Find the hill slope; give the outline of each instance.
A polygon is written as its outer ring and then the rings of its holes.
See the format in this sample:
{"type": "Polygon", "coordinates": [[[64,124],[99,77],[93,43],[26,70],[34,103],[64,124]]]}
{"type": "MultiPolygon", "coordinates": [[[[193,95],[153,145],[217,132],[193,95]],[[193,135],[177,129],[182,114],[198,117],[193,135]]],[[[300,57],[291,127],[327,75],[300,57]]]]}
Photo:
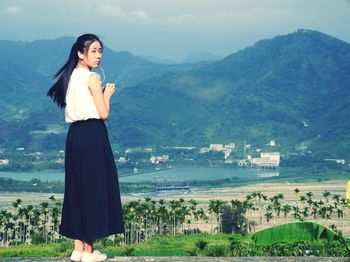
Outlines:
{"type": "MultiPolygon", "coordinates": [[[[206,145],[210,143],[248,142],[258,146],[263,145],[269,140],[274,139],[288,150],[293,150],[301,144],[319,153],[334,157],[343,157],[350,149],[349,137],[350,123],[349,91],[350,79],[350,44],[316,31],[306,30],[299,30],[290,34],[260,41],[248,48],[232,54],[217,62],[180,65],[164,65],[152,63],[133,56],[126,52],[114,52],[106,47],[104,65],[108,80],[112,79],[121,84],[121,88],[113,98],[111,116],[107,123],[109,127],[111,141],[123,145],[135,146],[164,145],[206,145]]],[[[30,130],[21,130],[21,139],[15,131],[10,138],[20,139],[23,146],[44,149],[48,146],[27,134],[31,130],[39,128],[32,125],[34,119],[41,119],[36,124],[43,130],[49,125],[63,125],[62,115],[44,95],[32,99],[28,93],[20,99],[17,91],[17,101],[26,108],[26,103],[33,104],[38,108],[27,109],[27,114],[22,114],[21,123],[30,130]]],[[[27,54],[33,56],[33,81],[28,81],[20,87],[25,90],[31,84],[32,94],[45,93],[49,86],[47,78],[42,76],[58,69],[49,61],[56,61],[55,55],[50,50],[58,48],[67,39],[63,38],[55,41],[47,41],[44,58],[34,58],[35,53],[26,49],[27,54]],[[47,72],[43,68],[50,68],[47,72]]],[[[0,67],[0,77],[8,80],[0,84],[0,91],[7,89],[9,98],[0,98],[0,108],[9,115],[13,115],[13,100],[9,99],[14,92],[12,82],[16,79],[27,79],[28,70],[22,72],[17,60],[12,59],[10,64],[0,67]]],[[[63,148],[64,132],[55,138],[58,144],[50,144],[54,147],[63,148]]],[[[0,127],[0,136],[4,134],[7,125],[14,125],[10,116],[4,127],[0,127]]],[[[28,45],[23,43],[13,43],[15,49],[28,45]]],[[[0,143],[7,145],[12,144],[3,139],[0,143]]],[[[50,141],[50,135],[46,135],[45,141],[50,141]]]]}

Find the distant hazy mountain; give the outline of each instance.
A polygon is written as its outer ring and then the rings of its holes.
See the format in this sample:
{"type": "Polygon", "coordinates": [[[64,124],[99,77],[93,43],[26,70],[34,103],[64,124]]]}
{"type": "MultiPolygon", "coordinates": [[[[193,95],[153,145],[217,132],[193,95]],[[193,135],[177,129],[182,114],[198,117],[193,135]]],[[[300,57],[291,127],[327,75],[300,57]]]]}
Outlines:
{"type": "MultiPolygon", "coordinates": [[[[300,30],[290,34],[260,41],[254,45],[215,62],[204,62],[192,64],[170,65],[152,63],[127,52],[115,52],[106,47],[104,65],[108,79],[115,80],[123,86],[113,98],[111,116],[107,123],[109,129],[111,141],[121,145],[138,146],[161,145],[206,145],[210,143],[240,143],[244,141],[259,146],[273,139],[290,151],[302,145],[315,152],[326,156],[343,157],[350,152],[350,139],[350,103],[350,44],[317,31],[300,30]]],[[[65,133],[56,126],[66,127],[63,121],[63,113],[44,95],[51,84],[48,78],[66,58],[72,39],[62,38],[57,40],[37,41],[29,43],[0,41],[0,91],[5,95],[0,97],[0,146],[21,146],[36,149],[64,148],[65,133]]]]}
{"type": "Polygon", "coordinates": [[[162,59],[151,56],[148,56],[140,55],[140,57],[151,62],[157,63],[160,64],[168,64],[168,65],[172,64],[176,64],[176,62],[172,60],[166,59],[162,59]]]}
{"type": "MultiPolygon", "coordinates": [[[[33,71],[47,78],[55,73],[66,61],[69,55],[70,49],[75,39],[71,37],[63,37],[55,40],[39,40],[31,42],[7,41],[0,41],[0,63],[2,67],[10,63],[14,64],[24,69],[33,71]]],[[[106,81],[114,81],[123,87],[133,85],[140,81],[161,75],[167,72],[190,69],[190,65],[178,65],[174,66],[155,63],[134,55],[126,51],[121,51],[117,52],[105,47],[104,50],[104,57],[102,62],[102,66],[106,74],[106,81]]]]}
{"type": "Polygon", "coordinates": [[[216,61],[221,59],[224,57],[216,55],[206,51],[198,51],[200,52],[195,52],[191,53],[181,60],[181,63],[192,63],[204,61],[216,61]]]}

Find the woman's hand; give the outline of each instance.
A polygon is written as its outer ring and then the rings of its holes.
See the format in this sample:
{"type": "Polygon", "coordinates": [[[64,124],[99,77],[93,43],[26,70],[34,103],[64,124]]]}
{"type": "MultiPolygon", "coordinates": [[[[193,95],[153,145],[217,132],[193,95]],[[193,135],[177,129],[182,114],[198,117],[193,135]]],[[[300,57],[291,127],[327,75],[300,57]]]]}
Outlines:
{"type": "Polygon", "coordinates": [[[110,97],[114,94],[116,87],[115,89],[115,84],[113,83],[107,83],[105,86],[103,94],[104,94],[104,96],[110,97]]]}

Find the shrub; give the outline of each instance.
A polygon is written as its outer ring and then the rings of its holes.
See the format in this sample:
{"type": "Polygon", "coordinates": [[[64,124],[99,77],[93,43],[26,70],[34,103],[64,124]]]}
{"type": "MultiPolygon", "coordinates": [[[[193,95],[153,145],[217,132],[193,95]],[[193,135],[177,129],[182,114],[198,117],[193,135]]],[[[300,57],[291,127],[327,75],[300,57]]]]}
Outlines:
{"type": "Polygon", "coordinates": [[[318,241],[314,242],[304,241],[299,241],[287,243],[277,243],[266,245],[255,245],[252,241],[248,241],[238,236],[234,236],[230,238],[231,243],[230,248],[232,256],[309,256],[332,257],[345,257],[349,256],[349,254],[346,246],[338,241],[318,241]]]}
{"type": "Polygon", "coordinates": [[[207,256],[214,257],[224,257],[229,255],[229,252],[228,247],[227,247],[223,245],[209,245],[205,251],[205,255],[207,256]]]}
{"type": "Polygon", "coordinates": [[[70,241],[68,241],[66,240],[61,242],[56,246],[55,251],[56,251],[60,253],[62,253],[66,254],[71,252],[73,247],[73,243],[70,241]]]}
{"type": "Polygon", "coordinates": [[[208,242],[207,242],[203,240],[200,240],[196,242],[195,245],[199,250],[203,251],[206,246],[207,246],[208,242]]]}
{"type": "Polygon", "coordinates": [[[34,233],[32,237],[32,244],[41,244],[46,242],[45,238],[41,232],[39,233],[34,233]]]}
{"type": "Polygon", "coordinates": [[[121,253],[122,256],[134,256],[134,253],[135,249],[136,248],[127,246],[121,253]]]}

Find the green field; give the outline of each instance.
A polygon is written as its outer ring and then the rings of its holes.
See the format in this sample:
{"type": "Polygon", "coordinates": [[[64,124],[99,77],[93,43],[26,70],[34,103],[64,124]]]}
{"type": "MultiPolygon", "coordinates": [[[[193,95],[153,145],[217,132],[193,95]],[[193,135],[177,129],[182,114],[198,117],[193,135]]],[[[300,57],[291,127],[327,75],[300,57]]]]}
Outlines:
{"type": "MultiPolygon", "coordinates": [[[[303,241],[287,243],[280,243],[268,245],[257,245],[251,240],[250,235],[243,237],[239,235],[229,234],[218,234],[214,235],[204,234],[195,234],[197,235],[157,237],[145,243],[122,245],[106,238],[100,240],[95,243],[95,248],[105,253],[110,257],[121,256],[209,256],[213,257],[232,256],[313,256],[346,257],[349,255],[347,248],[337,241],[323,241],[311,242],[303,241]]],[[[73,242],[70,240],[62,239],[60,242],[48,244],[34,245],[20,245],[0,248],[0,258],[39,258],[49,258],[69,257],[73,248],[73,242]]]]}
{"type": "MultiPolygon", "coordinates": [[[[214,235],[204,234],[200,234],[191,236],[161,237],[157,237],[146,243],[132,244],[124,245],[114,244],[113,241],[105,240],[107,239],[96,241],[95,248],[105,253],[110,257],[124,255],[130,255],[130,251],[134,249],[131,255],[140,256],[188,256],[189,254],[186,250],[190,250],[195,242],[202,239],[210,243],[220,244],[229,246],[229,241],[228,237],[231,235],[221,234],[214,235]]],[[[47,244],[33,245],[21,245],[5,247],[0,248],[0,257],[21,257],[25,258],[32,257],[68,257],[73,249],[73,241],[64,239],[63,238],[60,242],[47,244]]]]}

